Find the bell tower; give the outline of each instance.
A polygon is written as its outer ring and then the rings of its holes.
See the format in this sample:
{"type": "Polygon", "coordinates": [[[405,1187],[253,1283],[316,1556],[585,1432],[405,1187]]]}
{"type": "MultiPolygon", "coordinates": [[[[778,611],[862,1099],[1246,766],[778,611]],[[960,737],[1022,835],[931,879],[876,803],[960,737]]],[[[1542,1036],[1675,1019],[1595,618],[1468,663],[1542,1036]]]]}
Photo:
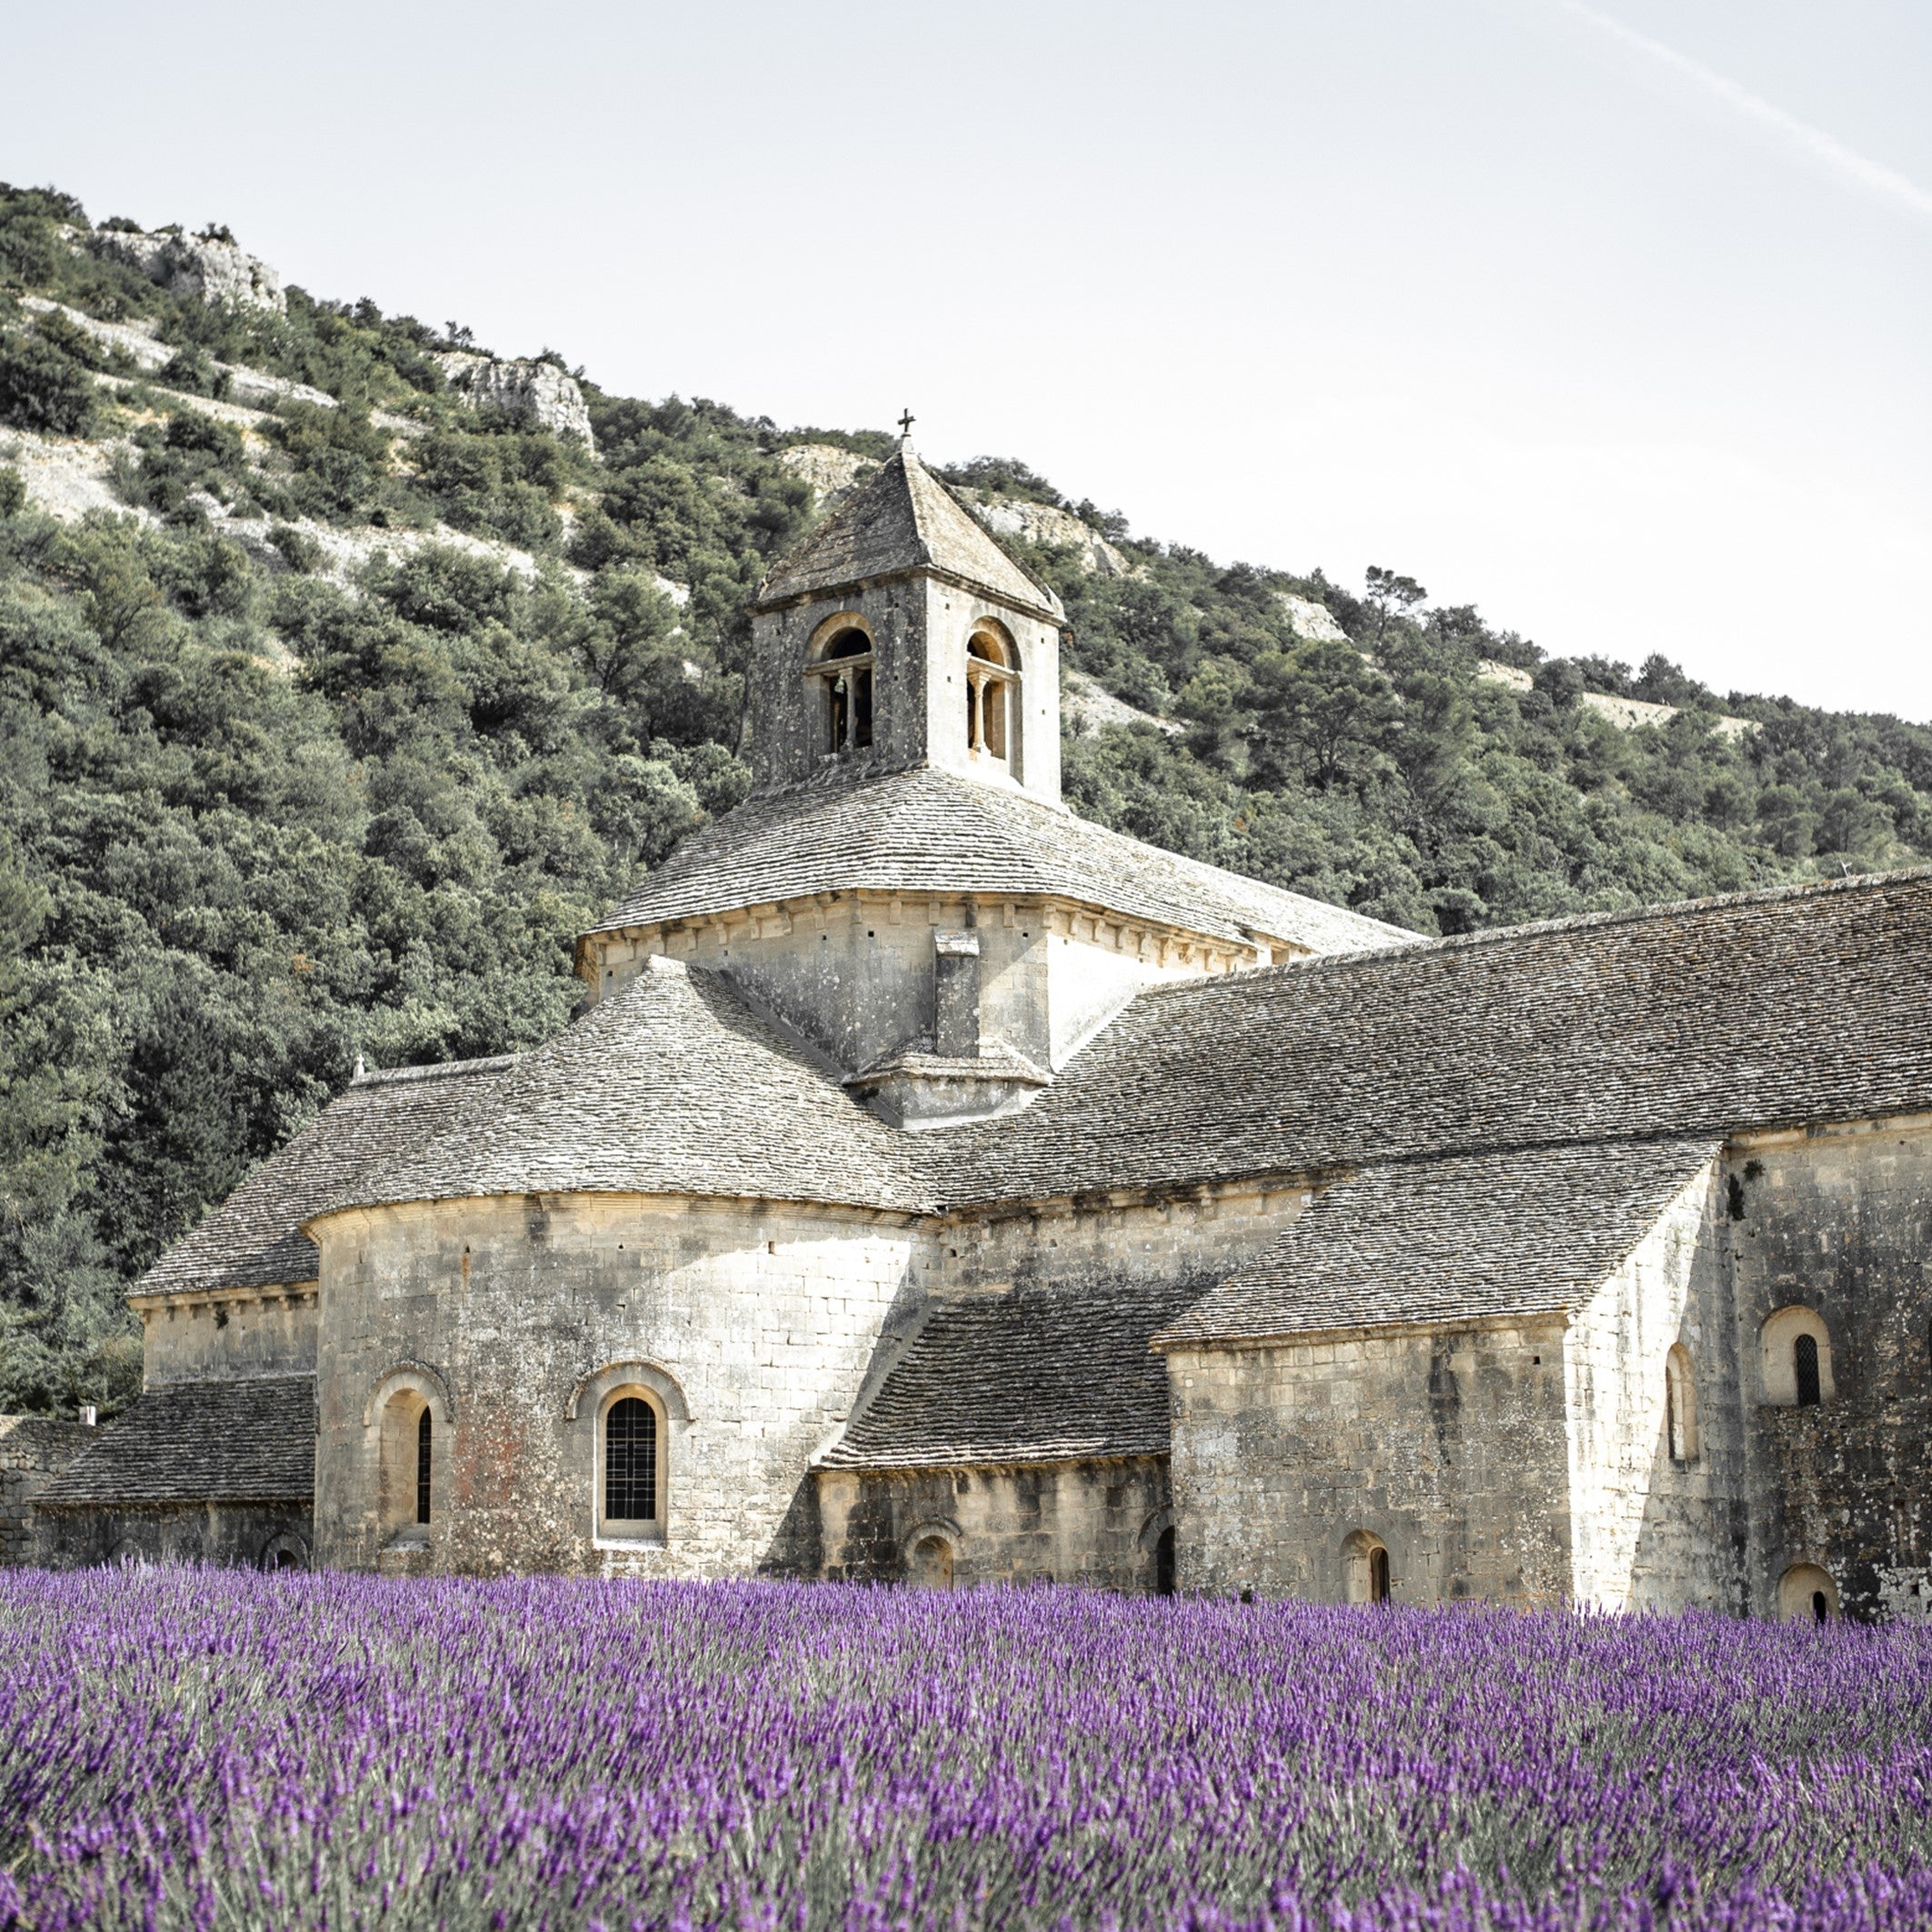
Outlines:
{"type": "Polygon", "coordinates": [[[1060,802],[1059,650],[1064,611],[1054,593],[1006,553],[959,499],[924,467],[906,437],[894,453],[838,511],[772,569],[752,604],[752,760],[758,792],[766,794],[831,778],[931,766],[1058,806],[1060,802]]]}

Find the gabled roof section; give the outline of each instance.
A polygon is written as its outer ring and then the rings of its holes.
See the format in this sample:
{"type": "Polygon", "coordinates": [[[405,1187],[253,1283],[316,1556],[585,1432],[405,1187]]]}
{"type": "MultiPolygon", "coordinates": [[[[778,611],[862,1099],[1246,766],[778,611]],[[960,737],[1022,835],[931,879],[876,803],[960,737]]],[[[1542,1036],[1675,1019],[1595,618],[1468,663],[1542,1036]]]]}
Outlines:
{"type": "Polygon", "coordinates": [[[1207,1282],[1156,1285],[1111,1281],[1087,1288],[965,1295],[937,1303],[872,1399],[821,1461],[825,1467],[882,1469],[993,1465],[1169,1453],[1170,1411],[1165,1363],[1149,1349],[1151,1334],[1206,1291],[1207,1282]]]}
{"type": "Polygon", "coordinates": [[[314,1122],[260,1165],[227,1200],[166,1250],[134,1287],[135,1294],[164,1294],[308,1282],[316,1279],[319,1258],[300,1225],[354,1190],[361,1176],[426,1140],[483,1097],[515,1061],[510,1056],[360,1076],[314,1122]]]}
{"type": "Polygon", "coordinates": [[[1022,1114],[951,1131],[944,1138],[967,1181],[951,1200],[1050,1198],[1095,1189],[1189,1185],[1270,1174],[1333,1171],[1384,1161],[1543,1145],[1727,1133],[1932,1111],[1932,869],[1534,925],[1151,989],[1139,995],[1022,1114]]]}
{"type": "Polygon", "coordinates": [[[164,1385],[145,1392],[35,1499],[35,1507],[222,1502],[305,1502],[312,1498],[317,1428],[314,1378],[306,1375],[164,1385]]]}
{"type": "Polygon", "coordinates": [[[548,1044],[520,1058],[482,1107],[397,1162],[365,1174],[340,1205],[369,1205],[531,1192],[629,1192],[802,1201],[918,1213],[932,1205],[915,1170],[915,1139],[886,1126],[842,1089],[837,1071],[750,1001],[720,974],[660,959],[548,1044]]]}
{"type": "Polygon", "coordinates": [[[1372,1168],[1330,1187],[1256,1260],[1239,1270],[1154,1337],[1161,1349],[1250,1343],[1347,1329],[1446,1324],[1564,1313],[1580,1305],[1630,1255],[1680,1191],[1707,1176],[1719,1143],[1706,1140],[1571,1145],[1372,1168]]]}
{"type": "Polygon", "coordinates": [[[1415,943],[1417,936],[1359,914],[1160,850],[1003,788],[997,790],[934,768],[921,768],[849,784],[812,785],[753,800],[685,840],[596,931],[615,931],[825,892],[862,891],[1059,898],[1207,938],[1246,943],[1257,937],[1324,952],[1415,943]]]}
{"type": "Polygon", "coordinates": [[[927,570],[1058,622],[1065,614],[1057,594],[1011,557],[955,496],[926,469],[907,441],[842,506],[774,565],[760,588],[753,609],[769,607],[820,593],[927,570]]]}

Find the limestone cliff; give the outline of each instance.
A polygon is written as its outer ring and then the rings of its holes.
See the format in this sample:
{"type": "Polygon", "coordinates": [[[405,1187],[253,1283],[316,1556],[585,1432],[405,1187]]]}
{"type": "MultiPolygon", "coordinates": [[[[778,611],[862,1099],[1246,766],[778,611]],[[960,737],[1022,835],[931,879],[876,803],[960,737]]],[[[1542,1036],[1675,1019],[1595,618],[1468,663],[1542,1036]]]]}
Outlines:
{"type": "Polygon", "coordinates": [[[136,230],[105,229],[75,237],[95,254],[134,268],[174,294],[211,305],[286,313],[287,303],[279,274],[273,267],[228,239],[212,235],[188,235],[174,228],[147,233],[136,230]]]}
{"type": "Polygon", "coordinates": [[[593,440],[588,410],[577,382],[549,361],[530,359],[503,360],[470,351],[449,351],[433,357],[451,386],[464,394],[474,407],[493,409],[532,428],[549,431],[593,447],[593,440]]]}

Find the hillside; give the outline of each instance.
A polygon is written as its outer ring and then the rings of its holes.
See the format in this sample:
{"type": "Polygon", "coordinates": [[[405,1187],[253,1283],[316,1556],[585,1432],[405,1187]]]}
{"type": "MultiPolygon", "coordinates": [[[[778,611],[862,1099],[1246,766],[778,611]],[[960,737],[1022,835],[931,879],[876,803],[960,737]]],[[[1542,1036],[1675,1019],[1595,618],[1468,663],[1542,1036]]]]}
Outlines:
{"type": "MultiPolygon", "coordinates": [[[[144,234],[49,191],[0,190],[0,1411],[118,1406],[138,1383],[139,1342],[118,1300],[128,1280],[344,1084],[358,1052],[383,1065],[487,1053],[533,1044],[572,1015],[571,938],[685,832],[742,797],[744,602],[768,563],[891,443],[884,433],[788,429],[711,402],[613,397],[553,354],[499,361],[460,330],[309,296],[217,231],[144,234]]],[[[1384,571],[1361,591],[1134,536],[1122,516],[1066,499],[1019,462],[982,458],[947,475],[1065,599],[1071,621],[1065,771],[1074,809],[1150,841],[1425,931],[1449,931],[1918,861],[1932,853],[1932,729],[1702,687],[1632,639],[1641,667],[1559,658],[1384,571]]]]}

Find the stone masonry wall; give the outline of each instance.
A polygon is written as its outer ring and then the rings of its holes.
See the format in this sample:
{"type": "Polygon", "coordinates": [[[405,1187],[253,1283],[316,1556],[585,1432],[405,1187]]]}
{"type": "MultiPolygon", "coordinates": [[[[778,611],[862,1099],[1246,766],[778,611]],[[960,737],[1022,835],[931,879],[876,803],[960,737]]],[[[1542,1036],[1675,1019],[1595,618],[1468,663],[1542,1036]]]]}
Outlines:
{"type": "Polygon", "coordinates": [[[1094,1286],[1112,1282],[1157,1284],[1200,1280],[1203,1287],[1257,1254],[1310,1204],[1315,1195],[1311,1181],[1288,1175],[1263,1184],[1205,1188],[1167,1200],[1109,1200],[1044,1203],[1031,1210],[935,1223],[923,1285],[931,1292],[1094,1286]]]}
{"type": "Polygon", "coordinates": [[[747,754],[759,786],[767,790],[803,782],[842,763],[855,769],[898,770],[917,762],[924,756],[926,719],[923,684],[927,650],[925,598],[918,581],[903,581],[872,587],[856,595],[822,597],[754,618],[747,710],[752,733],[747,754]],[[836,758],[829,747],[822,693],[803,672],[820,629],[842,613],[851,613],[871,637],[873,660],[872,744],[836,758]]]}
{"type": "Polygon", "coordinates": [[[1932,1613],[1932,1123],[1922,1121],[1740,1141],[1728,1165],[1724,1230],[1735,1281],[1736,1345],[1743,1373],[1754,1554],[1750,1607],[1759,1615],[1775,1615],[1778,1578],[1793,1564],[1817,1563],[1831,1575],[1847,1616],[1923,1618],[1932,1613]],[[1817,1408],[1785,1407],[1766,1402],[1759,1357],[1759,1329],[1775,1310],[1796,1303],[1817,1312],[1828,1335],[1830,1399],[1817,1408]]]}
{"type": "Polygon", "coordinates": [[[35,1561],[35,1499],[75,1455],[98,1437],[95,1429],[82,1423],[27,1417],[0,1416],[0,1568],[35,1561]]]}
{"type": "Polygon", "coordinates": [[[953,586],[917,577],[870,586],[857,593],[821,597],[754,617],[748,708],[754,734],[749,753],[758,784],[766,789],[803,782],[833,767],[897,771],[922,762],[998,784],[1011,784],[1049,803],[1060,801],[1058,629],[953,586]],[[829,745],[821,692],[804,671],[821,631],[848,613],[871,638],[873,662],[872,745],[834,756],[829,745]],[[1011,718],[1011,754],[1003,761],[971,752],[966,731],[966,643],[976,621],[996,618],[1014,639],[1020,658],[1019,696],[1011,718]]]}
{"type": "Polygon", "coordinates": [[[379,1527],[380,1427],[369,1406],[387,1378],[402,1377],[429,1402],[433,1424],[433,1521],[423,1546],[396,1553],[409,1567],[468,1571],[614,1569],[700,1577],[817,1571],[819,1548],[807,1466],[850,1411],[889,1324],[911,1314],[913,1232],[894,1219],[793,1207],[610,1195],[459,1200],[334,1216],[315,1225],[322,1262],[316,1526],[319,1559],[335,1567],[375,1569],[386,1539],[379,1527]],[[644,1365],[646,1385],[670,1391],[663,1540],[649,1544],[602,1543],[595,1535],[596,1400],[572,1401],[585,1379],[625,1362],[644,1365]]]}
{"type": "Polygon", "coordinates": [[[1345,1601],[1347,1540],[1363,1531],[1389,1549],[1393,1599],[1419,1603],[1482,1598],[1525,1605],[1558,1603],[1569,1593],[1570,1562],[1562,1329],[1549,1323],[1359,1334],[1254,1349],[1178,1350],[1169,1356],[1173,1421],[1171,1469],[1180,1588],[1345,1601]]]}
{"type": "Polygon", "coordinates": [[[313,1283],[212,1294],[199,1298],[184,1295],[134,1299],[132,1302],[144,1322],[144,1387],[223,1378],[294,1374],[312,1371],[315,1360],[316,1300],[313,1283]]]}
{"type": "Polygon", "coordinates": [[[1033,797],[1056,803],[1061,800],[1059,630],[1053,623],[1020,614],[973,592],[934,580],[922,580],[927,603],[926,631],[928,641],[926,758],[934,766],[983,778],[1010,777],[1033,797]],[[974,625],[985,617],[1003,624],[1018,648],[1020,679],[1010,713],[1011,754],[1003,762],[970,750],[966,707],[967,642],[974,625]]]}
{"type": "Polygon", "coordinates": [[[1706,1608],[1741,1613],[1746,1607],[1746,1525],[1739,1385],[1716,1209],[1723,1195],[1713,1162],[1688,1183],[1630,1255],[1575,1317],[1563,1345],[1570,1433],[1571,1593],[1577,1602],[1613,1610],[1706,1608]],[[1695,1438],[1679,1436],[1690,1456],[1674,1457],[1667,1411],[1667,1363],[1675,1346],[1691,1369],[1695,1438]]]}
{"type": "Polygon", "coordinates": [[[83,1568],[115,1562],[184,1562],[222,1567],[275,1568],[285,1551],[293,1568],[310,1567],[313,1539],[312,1515],[305,1506],[284,1503],[167,1504],[164,1505],[94,1506],[42,1510],[36,1527],[36,1560],[52,1568],[83,1568]]]}
{"type": "Polygon", "coordinates": [[[1154,1588],[1157,1536],[1170,1521],[1165,1459],[1135,1458],[1011,1468],[881,1472],[822,1471],[818,1478],[826,1578],[876,1582],[903,1582],[913,1570],[912,1548],[929,1536],[939,1536],[951,1549],[953,1585],[1054,1583],[1130,1592],[1154,1588]]]}

